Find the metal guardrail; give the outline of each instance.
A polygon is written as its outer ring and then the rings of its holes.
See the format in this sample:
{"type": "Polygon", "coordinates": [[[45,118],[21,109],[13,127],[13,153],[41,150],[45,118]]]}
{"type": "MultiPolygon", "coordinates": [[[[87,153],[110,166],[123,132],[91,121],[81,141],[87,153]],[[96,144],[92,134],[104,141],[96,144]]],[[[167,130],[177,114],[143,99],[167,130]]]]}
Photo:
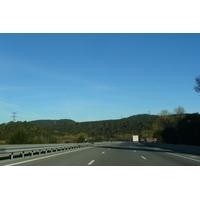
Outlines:
{"type": "MultiPolygon", "coordinates": [[[[94,142],[93,144],[87,143],[73,143],[61,144],[43,145],[30,146],[28,145],[21,146],[4,147],[0,148],[0,155],[4,155],[2,154],[8,155],[8,157],[12,160],[14,156],[15,155],[20,153],[21,157],[24,158],[26,153],[27,154],[30,156],[33,156],[35,152],[36,153],[39,154],[43,153],[47,154],[49,152],[55,152],[70,149],[78,148],[87,146],[92,145],[96,146],[100,145],[109,144],[113,142],[109,141],[105,141],[103,142],[94,142]]],[[[115,141],[114,143],[119,142],[121,141],[115,141]]]]}
{"type": "Polygon", "coordinates": [[[79,144],[73,143],[69,144],[58,144],[50,145],[32,146],[22,146],[10,147],[6,147],[0,148],[0,154],[9,154],[10,159],[12,160],[14,155],[14,153],[20,152],[23,159],[25,155],[25,152],[29,153],[32,157],[35,151],[39,153],[39,155],[43,152],[47,153],[46,154],[50,151],[51,152],[61,150],[59,151],[70,149],[79,148],[84,146],[88,146],[90,144],[82,143],[79,144]]]}

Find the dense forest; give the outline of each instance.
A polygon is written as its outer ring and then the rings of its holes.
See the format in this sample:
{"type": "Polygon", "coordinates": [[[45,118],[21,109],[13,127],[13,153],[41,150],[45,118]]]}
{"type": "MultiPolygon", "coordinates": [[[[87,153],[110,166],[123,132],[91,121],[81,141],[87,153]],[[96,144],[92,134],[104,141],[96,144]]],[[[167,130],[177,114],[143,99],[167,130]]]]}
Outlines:
{"type": "MultiPolygon", "coordinates": [[[[43,120],[44,124],[43,127],[49,131],[53,134],[55,134],[61,138],[61,139],[65,138],[66,141],[71,142],[74,137],[78,135],[82,135],[83,136],[91,141],[114,140],[131,140],[133,134],[139,134],[143,131],[147,129],[150,129],[151,125],[155,120],[158,116],[145,114],[143,115],[138,115],[127,118],[116,120],[111,120],[83,122],[77,122],[70,120],[56,120],[50,122],[44,121],[43,120]]],[[[31,122],[38,126],[42,126],[41,122],[42,121],[33,121],[31,122]]]]}
{"type": "Polygon", "coordinates": [[[159,115],[152,115],[148,114],[134,115],[130,117],[117,120],[90,121],[88,122],[76,122],[70,119],[54,120],[39,120],[27,122],[12,122],[0,124],[0,144],[32,144],[59,143],[84,142],[86,138],[91,142],[106,140],[127,140],[131,141],[133,133],[139,135],[140,139],[157,138],[157,142],[162,143],[196,145],[200,145],[200,115],[197,113],[191,114],[187,114],[178,111],[174,114],[170,114],[167,110],[163,110],[159,115]]]}
{"type": "Polygon", "coordinates": [[[10,122],[6,124],[4,123],[0,125],[0,143],[3,144],[32,144],[51,143],[56,143],[57,141],[57,137],[45,128],[38,127],[34,124],[29,122],[24,121],[26,122],[10,122]]]}
{"type": "Polygon", "coordinates": [[[80,142],[84,142],[86,138],[91,142],[95,142],[105,140],[131,140],[133,134],[141,134],[146,130],[150,129],[153,122],[156,120],[157,116],[153,115],[141,114],[143,115],[137,115],[117,120],[89,121],[91,122],[76,122],[72,120],[67,119],[57,120],[39,120],[27,122],[10,122],[5,124],[0,124],[0,143],[3,144],[7,143],[10,144],[25,144],[48,143],[57,143],[80,142]]]}

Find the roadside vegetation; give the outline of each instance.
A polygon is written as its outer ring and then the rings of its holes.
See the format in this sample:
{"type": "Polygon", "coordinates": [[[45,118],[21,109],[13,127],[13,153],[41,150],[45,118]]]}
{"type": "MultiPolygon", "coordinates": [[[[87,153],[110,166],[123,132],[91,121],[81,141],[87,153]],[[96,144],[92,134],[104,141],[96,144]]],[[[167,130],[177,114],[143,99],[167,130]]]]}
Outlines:
{"type": "Polygon", "coordinates": [[[133,135],[139,135],[140,139],[157,138],[157,142],[162,143],[196,145],[200,145],[200,116],[198,113],[190,114],[186,114],[184,108],[179,106],[171,113],[167,110],[163,110],[157,115],[143,114],[117,120],[110,120],[86,122],[76,122],[72,120],[40,120],[28,122],[10,122],[6,124],[0,124],[0,144],[34,144],[57,143],[81,143],[88,139],[91,142],[98,142],[104,140],[118,140],[131,141],[133,135]]]}

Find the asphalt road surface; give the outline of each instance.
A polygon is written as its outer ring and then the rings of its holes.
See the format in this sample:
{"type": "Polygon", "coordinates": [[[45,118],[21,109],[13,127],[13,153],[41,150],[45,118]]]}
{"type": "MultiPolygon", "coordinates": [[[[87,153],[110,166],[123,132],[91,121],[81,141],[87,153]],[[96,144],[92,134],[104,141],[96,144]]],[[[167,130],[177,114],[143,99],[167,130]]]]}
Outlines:
{"type": "Polygon", "coordinates": [[[200,156],[196,155],[177,152],[175,151],[158,148],[145,146],[145,144],[134,144],[130,142],[119,142],[121,143],[110,142],[110,143],[98,146],[92,145],[78,149],[73,149],[54,153],[50,153],[43,155],[37,155],[32,157],[18,158],[12,160],[8,160],[0,161],[0,166],[200,166],[200,156]]]}

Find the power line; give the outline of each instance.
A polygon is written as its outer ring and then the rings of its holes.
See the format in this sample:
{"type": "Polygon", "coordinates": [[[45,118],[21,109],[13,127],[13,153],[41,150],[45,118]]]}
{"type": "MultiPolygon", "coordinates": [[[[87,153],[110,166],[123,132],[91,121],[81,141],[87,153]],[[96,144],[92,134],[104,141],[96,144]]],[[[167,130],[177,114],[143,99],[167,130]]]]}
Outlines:
{"type": "Polygon", "coordinates": [[[13,114],[12,118],[13,116],[13,122],[15,122],[17,116],[16,115],[17,112],[12,112],[13,114]]]}

